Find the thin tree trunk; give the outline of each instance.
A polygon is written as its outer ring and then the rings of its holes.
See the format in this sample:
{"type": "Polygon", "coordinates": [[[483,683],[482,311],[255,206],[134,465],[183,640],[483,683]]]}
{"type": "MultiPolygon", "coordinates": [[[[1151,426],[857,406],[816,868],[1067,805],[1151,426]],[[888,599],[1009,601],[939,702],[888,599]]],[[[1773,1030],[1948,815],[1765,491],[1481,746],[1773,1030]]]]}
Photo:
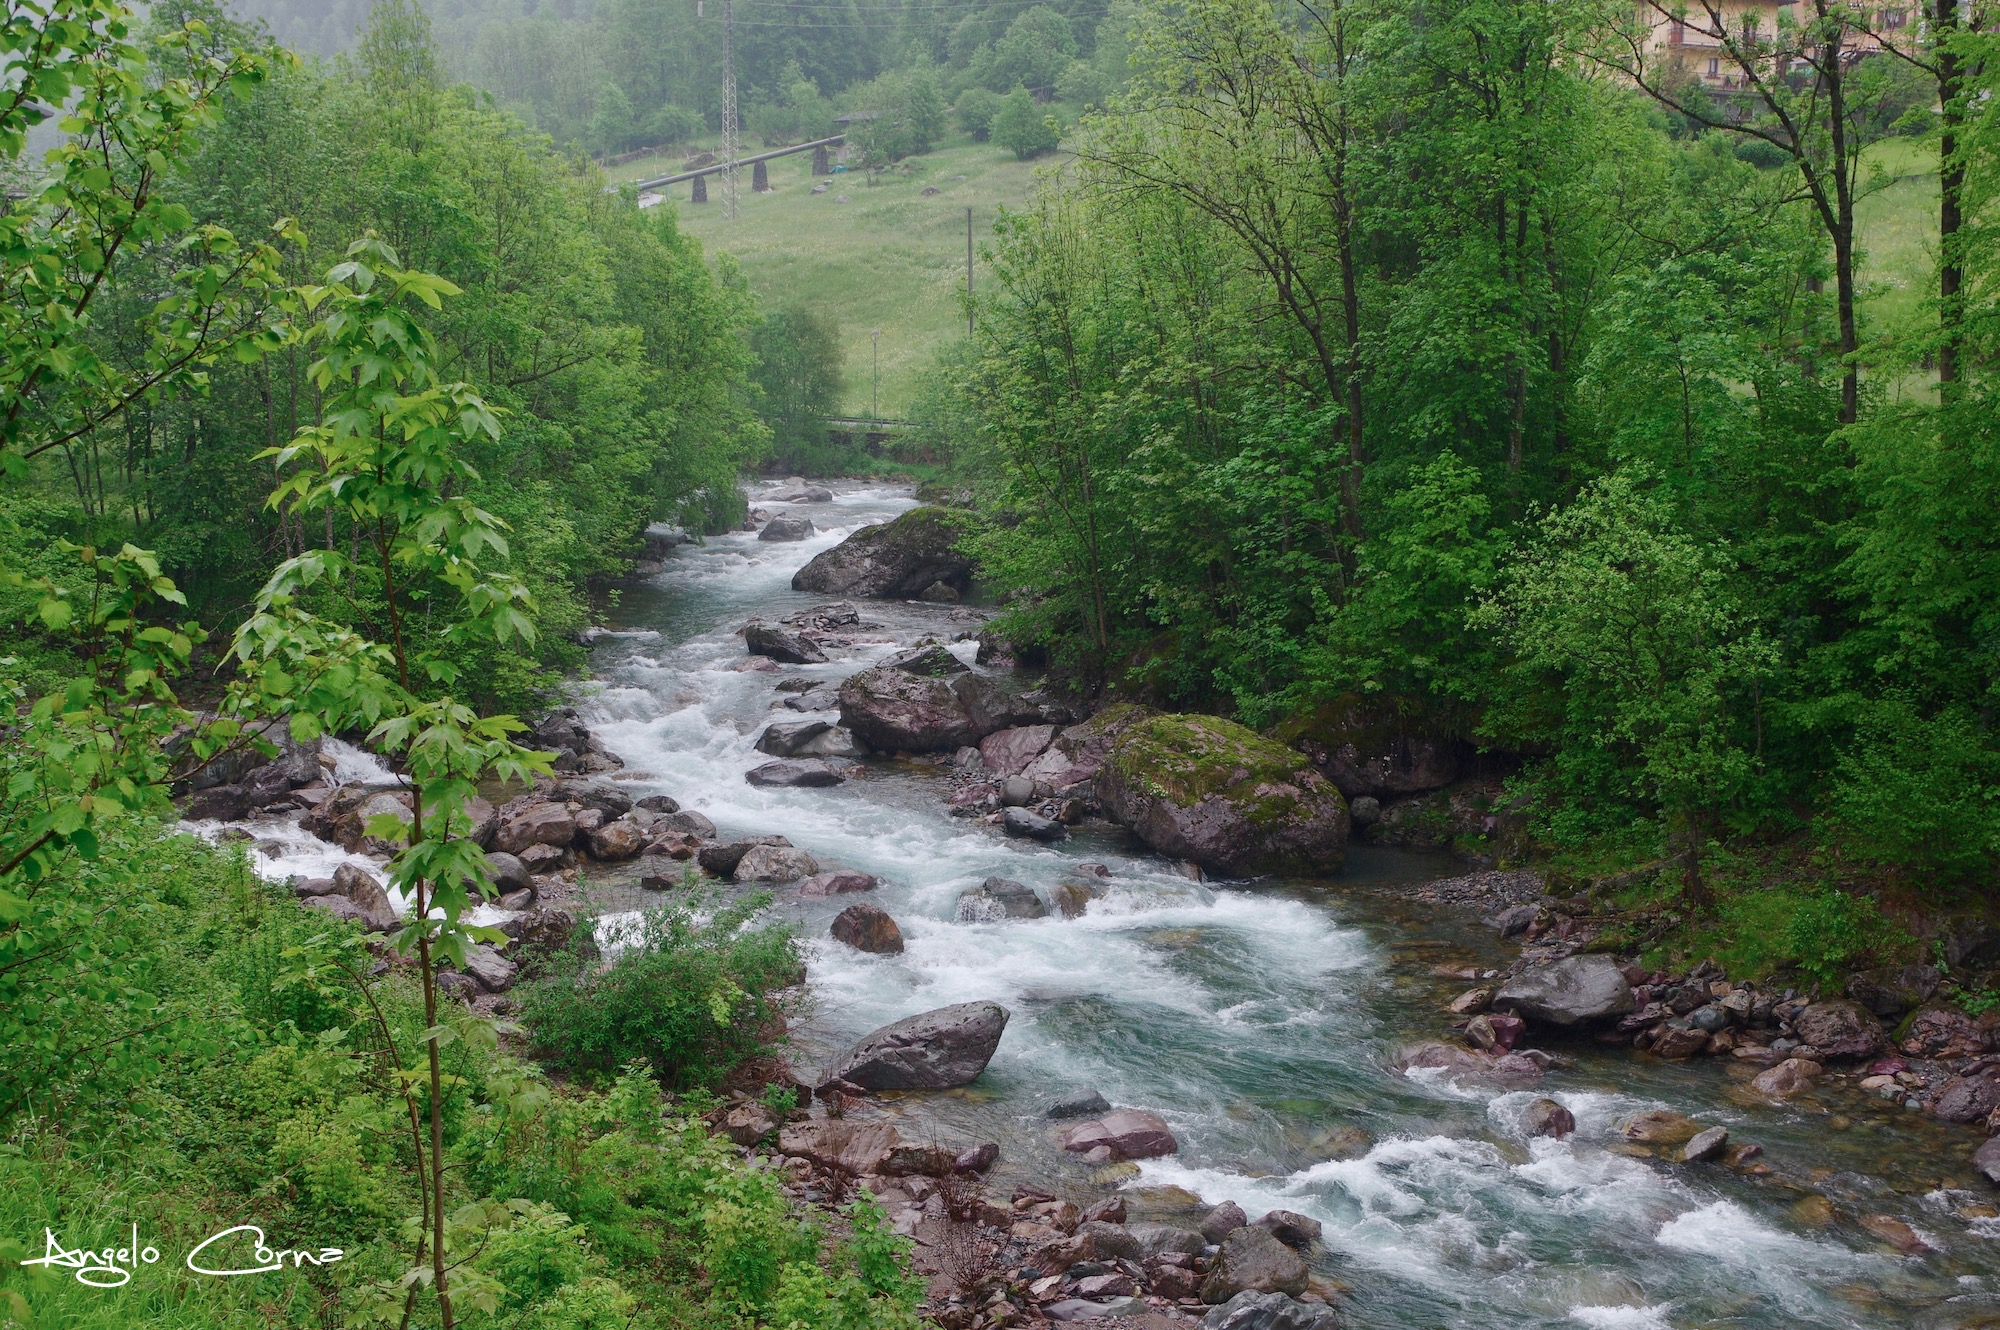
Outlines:
{"type": "Polygon", "coordinates": [[[1959,249],[1965,169],[1958,153],[1958,135],[1963,122],[1962,104],[1964,71],[1958,57],[1948,44],[1959,27],[1959,0],[1934,0],[1932,20],[1933,40],[1938,43],[1937,77],[1940,101],[1940,241],[1939,300],[1940,338],[1938,352],[1940,399],[1948,404],[1957,394],[1963,262],[1959,249]]]}

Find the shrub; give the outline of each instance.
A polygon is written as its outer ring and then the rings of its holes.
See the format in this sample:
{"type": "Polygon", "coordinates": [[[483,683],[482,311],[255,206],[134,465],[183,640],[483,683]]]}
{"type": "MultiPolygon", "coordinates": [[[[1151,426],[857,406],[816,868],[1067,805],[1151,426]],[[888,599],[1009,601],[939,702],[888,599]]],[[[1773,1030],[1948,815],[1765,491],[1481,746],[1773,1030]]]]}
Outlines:
{"type": "Polygon", "coordinates": [[[547,1058],[566,1071],[592,1080],[609,1080],[625,1063],[642,1060],[664,1086],[676,1089],[716,1086],[737,1064],[765,1049],[768,1031],[781,1014],[774,994],[800,981],[803,972],[794,930],[788,925],[749,926],[770,899],[759,893],[700,915],[696,903],[667,905],[645,913],[626,947],[608,968],[598,973],[580,953],[571,956],[527,992],[525,1016],[547,1058]]]}
{"type": "Polygon", "coordinates": [[[1017,86],[1002,102],[992,119],[990,134],[992,141],[1014,152],[1018,159],[1026,160],[1056,147],[1060,138],[1030,94],[1024,87],[1017,86]]]}
{"type": "Polygon", "coordinates": [[[955,114],[962,128],[977,141],[984,142],[989,138],[993,121],[1002,104],[1002,98],[984,87],[973,87],[965,90],[958,96],[955,114]]]}
{"type": "Polygon", "coordinates": [[[1873,703],[1858,724],[1853,741],[1839,758],[1824,830],[1850,859],[1881,866],[1932,873],[1950,880],[1972,880],[1989,871],[2000,855],[2000,759],[1976,716],[1953,707],[1925,717],[1907,700],[1891,698],[1873,703]]]}

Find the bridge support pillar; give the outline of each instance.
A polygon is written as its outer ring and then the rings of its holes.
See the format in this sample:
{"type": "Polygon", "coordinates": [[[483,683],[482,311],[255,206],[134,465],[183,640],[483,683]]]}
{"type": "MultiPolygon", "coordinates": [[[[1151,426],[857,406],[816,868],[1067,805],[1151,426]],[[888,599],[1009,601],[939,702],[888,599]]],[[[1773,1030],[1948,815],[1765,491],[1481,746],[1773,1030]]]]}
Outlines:
{"type": "Polygon", "coordinates": [[[827,147],[823,144],[814,147],[811,174],[816,177],[831,174],[831,165],[827,147]]]}
{"type": "Polygon", "coordinates": [[[771,192],[766,162],[760,161],[753,164],[753,192],[762,193],[771,192]]]}
{"type": "Polygon", "coordinates": [[[692,182],[691,202],[704,205],[707,201],[706,176],[695,176],[692,182]]]}

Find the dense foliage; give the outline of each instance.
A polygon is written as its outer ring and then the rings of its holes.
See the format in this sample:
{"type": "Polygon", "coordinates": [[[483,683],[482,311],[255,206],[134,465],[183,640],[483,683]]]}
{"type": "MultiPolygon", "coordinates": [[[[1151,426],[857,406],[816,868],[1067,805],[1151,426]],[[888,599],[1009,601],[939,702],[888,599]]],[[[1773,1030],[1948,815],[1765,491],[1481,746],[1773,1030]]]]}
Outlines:
{"type": "Polygon", "coordinates": [[[1136,15],[1130,85],[1074,136],[1079,155],[1000,236],[974,351],[944,361],[930,410],[966,477],[1017,518],[990,538],[989,569],[1015,596],[1007,627],[1052,649],[1083,683],[1271,722],[1352,695],[1519,759],[1544,834],[1576,846],[1604,836],[1676,852],[1699,902],[1703,853],[1730,838],[1793,838],[1852,866],[1910,869],[1927,888],[1989,879],[2000,859],[1992,620],[1996,436],[1994,191],[2000,184],[1992,34],[1936,21],[1876,35],[1871,13],[1832,3],[1791,7],[1776,32],[1727,29],[1733,93],[1708,90],[1647,33],[1674,7],[1409,0],[1313,7],[1265,0],[1197,0],[1136,15]],[[1917,321],[1869,323],[1857,302],[1854,214],[1869,146],[1906,132],[1941,164],[1940,283],[1917,321]]]}

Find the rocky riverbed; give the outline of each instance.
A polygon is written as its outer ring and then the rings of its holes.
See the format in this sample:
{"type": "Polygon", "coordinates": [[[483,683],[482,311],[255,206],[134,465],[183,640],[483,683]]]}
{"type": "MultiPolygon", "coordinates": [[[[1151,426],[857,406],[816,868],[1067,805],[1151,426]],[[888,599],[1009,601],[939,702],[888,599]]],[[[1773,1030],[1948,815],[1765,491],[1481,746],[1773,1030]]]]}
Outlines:
{"type": "MultiPolygon", "coordinates": [[[[1117,708],[1093,715],[1008,668],[950,548],[949,524],[889,490],[788,485],[757,496],[764,531],[663,547],[594,642],[599,687],[539,725],[536,740],[561,753],[559,781],[493,794],[480,822],[510,894],[481,914],[521,939],[454,981],[469,1002],[504,1011],[520,963],[579,925],[613,948],[630,913],[691,878],[772,889],[810,938],[813,1009],[788,1050],[801,1104],[782,1118],[746,1092],[717,1112],[716,1128],[773,1159],[802,1200],[827,1204],[866,1186],[916,1241],[939,1321],[957,1330],[1049,1320],[1206,1318],[1214,1328],[2000,1325],[2000,1215],[1975,1155],[2000,1095],[1993,1025],[1942,1005],[1936,972],[1870,976],[1852,992],[1758,991],[1706,970],[1664,975],[1600,950],[1603,893],[1549,893],[1534,874],[1466,869],[1507,835],[1496,786],[1441,740],[1332,713],[1287,746],[1222,722],[1117,708]]],[[[319,907],[381,927],[394,912],[363,824],[398,798],[391,772],[338,744],[224,776],[189,808],[258,841],[257,861],[319,907]]]]}

